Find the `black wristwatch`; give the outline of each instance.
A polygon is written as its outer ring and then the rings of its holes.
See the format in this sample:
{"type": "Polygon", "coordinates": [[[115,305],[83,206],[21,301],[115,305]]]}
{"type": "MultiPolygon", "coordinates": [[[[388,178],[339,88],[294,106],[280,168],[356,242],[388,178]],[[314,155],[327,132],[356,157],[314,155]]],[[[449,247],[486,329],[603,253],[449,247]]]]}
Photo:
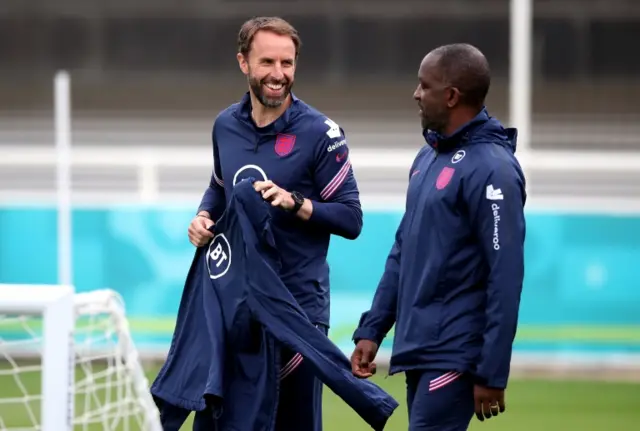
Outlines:
{"type": "Polygon", "coordinates": [[[304,202],[305,198],[302,194],[296,191],[292,192],[291,191],[291,196],[294,202],[294,207],[289,211],[294,214],[295,214],[299,211],[302,206],[304,202]]]}

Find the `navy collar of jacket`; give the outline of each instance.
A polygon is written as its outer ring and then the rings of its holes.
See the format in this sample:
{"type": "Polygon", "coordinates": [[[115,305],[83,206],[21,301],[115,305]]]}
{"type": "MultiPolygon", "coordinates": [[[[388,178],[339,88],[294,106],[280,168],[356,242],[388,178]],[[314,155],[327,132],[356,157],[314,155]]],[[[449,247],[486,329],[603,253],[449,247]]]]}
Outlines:
{"type": "Polygon", "coordinates": [[[442,152],[446,152],[468,143],[470,143],[472,135],[477,131],[482,128],[483,125],[491,119],[485,107],[483,106],[482,110],[470,121],[463,125],[450,135],[446,136],[425,128],[423,131],[423,135],[427,143],[433,148],[442,152]]]}
{"type": "Polygon", "coordinates": [[[286,128],[290,121],[293,113],[295,113],[299,108],[299,104],[300,100],[291,91],[291,104],[279,118],[273,122],[263,127],[258,127],[252,117],[252,107],[250,93],[248,90],[239,103],[236,109],[233,113],[234,116],[244,123],[254,128],[258,134],[272,134],[274,135],[282,132],[286,128]]]}

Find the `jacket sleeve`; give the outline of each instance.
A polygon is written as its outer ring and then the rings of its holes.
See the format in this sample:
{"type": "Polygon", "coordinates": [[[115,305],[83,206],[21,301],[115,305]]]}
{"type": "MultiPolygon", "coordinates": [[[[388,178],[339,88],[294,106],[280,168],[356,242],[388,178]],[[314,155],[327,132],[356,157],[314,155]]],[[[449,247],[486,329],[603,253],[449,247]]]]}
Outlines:
{"type": "Polygon", "coordinates": [[[213,152],[213,166],[212,173],[209,185],[205,191],[200,204],[198,208],[198,212],[203,211],[208,211],[213,220],[217,220],[222,214],[226,207],[226,201],[224,188],[224,184],[221,167],[218,148],[215,136],[215,126],[212,134],[213,152]]]}
{"type": "Polygon", "coordinates": [[[331,233],[349,239],[357,239],[362,229],[363,218],[358,189],[351,164],[347,142],[342,129],[330,120],[326,120],[324,124],[326,131],[315,150],[314,180],[320,199],[312,201],[313,209],[309,222],[325,229],[331,233]]]}
{"type": "Polygon", "coordinates": [[[520,170],[509,163],[505,162],[499,166],[485,167],[474,172],[465,192],[470,217],[488,267],[488,281],[486,289],[486,326],[480,360],[476,373],[480,383],[489,387],[505,388],[509,377],[512,348],[516,332],[524,274],[524,253],[525,225],[524,206],[526,199],[524,180],[520,170]]]}
{"type": "Polygon", "coordinates": [[[402,232],[404,224],[404,215],[395,234],[395,240],[386,261],[384,272],[375,293],[370,310],[362,314],[358,327],[355,331],[352,339],[356,344],[360,339],[365,339],[373,341],[379,346],[393,326],[396,320],[396,315],[398,295],[402,238],[402,232]]]}

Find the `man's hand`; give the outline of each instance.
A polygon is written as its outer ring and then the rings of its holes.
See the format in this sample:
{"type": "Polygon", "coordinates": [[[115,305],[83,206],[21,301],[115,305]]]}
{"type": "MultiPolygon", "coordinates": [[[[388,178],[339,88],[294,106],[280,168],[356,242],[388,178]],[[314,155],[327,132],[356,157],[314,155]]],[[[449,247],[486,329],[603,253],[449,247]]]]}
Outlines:
{"type": "Polygon", "coordinates": [[[485,386],[475,385],[474,390],[475,412],[477,418],[481,421],[483,421],[504,412],[506,410],[504,398],[504,390],[484,387],[485,386]]]}
{"type": "Polygon", "coordinates": [[[370,340],[363,340],[358,341],[351,358],[352,373],[357,377],[362,378],[368,378],[374,375],[376,372],[377,367],[374,361],[379,347],[376,343],[370,340]]]}
{"type": "Polygon", "coordinates": [[[269,180],[270,181],[254,181],[254,189],[262,194],[263,199],[271,203],[272,206],[281,208],[287,211],[293,209],[295,205],[293,198],[289,192],[279,187],[269,180]]]}
{"type": "Polygon", "coordinates": [[[188,236],[191,243],[197,247],[201,247],[207,244],[213,236],[213,233],[208,230],[215,223],[210,219],[210,215],[205,211],[201,211],[191,222],[188,229],[188,236]]]}

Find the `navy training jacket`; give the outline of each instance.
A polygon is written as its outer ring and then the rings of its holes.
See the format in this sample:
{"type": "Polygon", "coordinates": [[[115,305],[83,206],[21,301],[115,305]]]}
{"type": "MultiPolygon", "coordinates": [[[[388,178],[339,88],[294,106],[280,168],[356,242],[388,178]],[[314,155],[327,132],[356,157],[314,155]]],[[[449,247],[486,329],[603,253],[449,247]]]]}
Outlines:
{"type": "Polygon", "coordinates": [[[224,210],[232,194],[233,187],[243,179],[251,177],[261,180],[271,180],[277,185],[290,192],[297,191],[312,201],[313,211],[309,220],[305,221],[278,208],[271,209],[272,217],[271,227],[277,243],[282,265],[280,277],[313,323],[330,326],[330,281],[327,257],[331,234],[353,240],[359,236],[363,222],[358,188],[351,164],[348,145],[344,130],[328,117],[291,93],[292,103],[278,119],[265,127],[258,127],[253,120],[251,102],[248,91],[241,100],[221,112],[216,118],[212,129],[213,167],[210,184],[204,194],[198,210],[207,210],[215,221],[224,210]]]}
{"type": "Polygon", "coordinates": [[[274,429],[278,399],[280,364],[280,347],[284,346],[302,355],[319,379],[348,404],[375,430],[382,430],[398,403],[376,384],[353,377],[349,360],[328,338],[312,324],[277,274],[281,266],[271,227],[270,205],[253,189],[253,179],[246,179],[235,186],[226,210],[215,226],[216,234],[208,246],[198,249],[189,273],[168,358],[152,387],[153,395],[180,408],[200,411],[205,408],[204,396],[214,397],[219,431],[269,431],[274,429]]]}
{"type": "Polygon", "coordinates": [[[472,373],[479,384],[499,388],[506,387],[517,324],[524,273],[525,205],[526,197],[524,175],[515,156],[517,133],[516,129],[506,129],[483,109],[474,119],[451,136],[444,138],[432,132],[423,132],[427,143],[418,153],[411,168],[405,210],[370,310],[364,313],[354,334],[354,340],[371,339],[379,345],[395,323],[390,374],[413,369],[429,369],[472,373]]]}

